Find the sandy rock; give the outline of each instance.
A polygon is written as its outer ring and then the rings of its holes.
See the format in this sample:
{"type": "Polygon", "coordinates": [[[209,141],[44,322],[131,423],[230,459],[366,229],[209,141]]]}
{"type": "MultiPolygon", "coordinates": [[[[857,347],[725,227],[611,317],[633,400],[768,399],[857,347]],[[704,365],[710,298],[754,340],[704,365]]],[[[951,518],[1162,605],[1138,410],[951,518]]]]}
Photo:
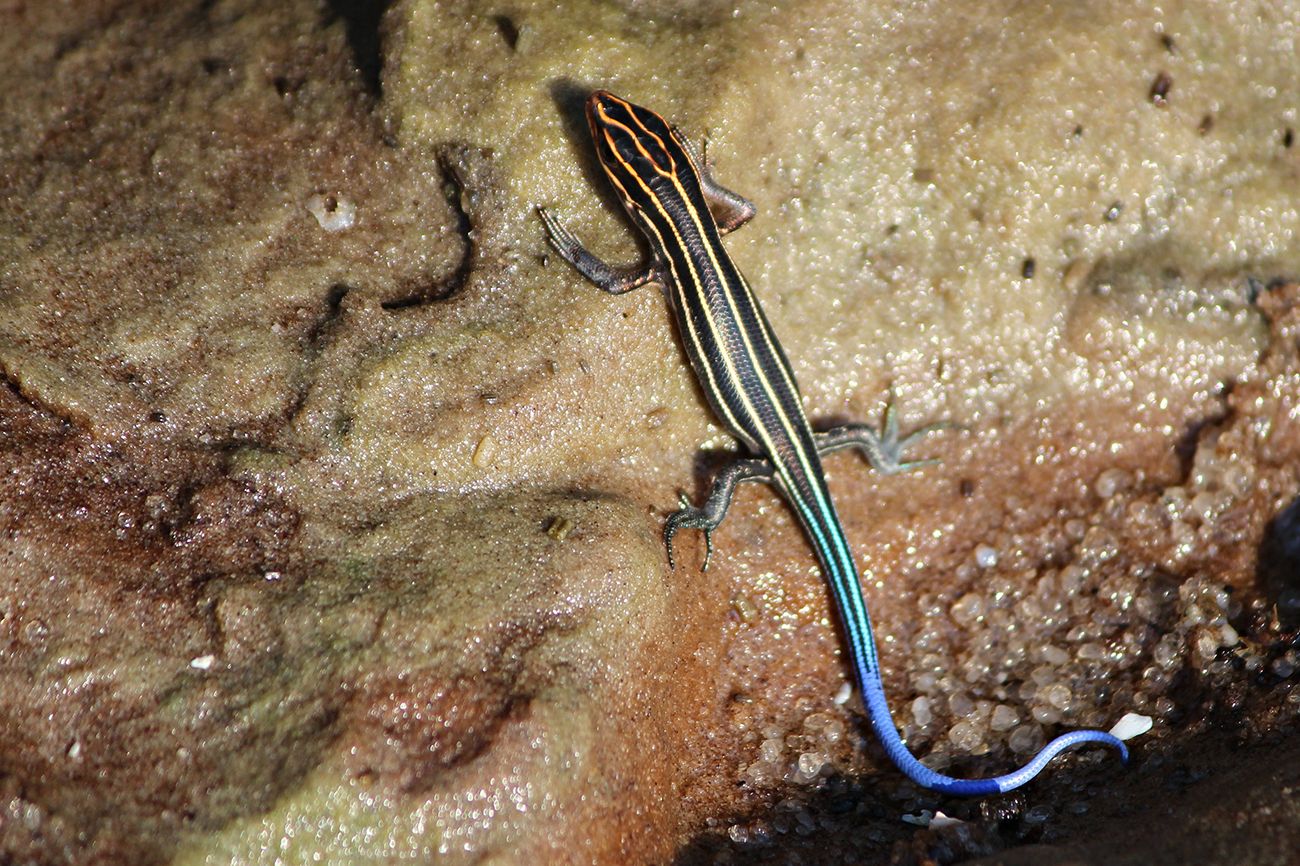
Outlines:
{"type": "MultiPolygon", "coordinates": [[[[1300,717],[1300,519],[1300,357],[1300,151],[1294,3],[985,5],[976,10],[849,3],[396,3],[98,2],[0,5],[0,375],[0,861],[20,863],[570,862],[575,863],[954,862],[982,855],[1113,863],[1088,840],[1104,825],[1138,851],[1156,792],[1183,779],[1188,761],[1258,812],[1270,776],[1232,771],[1238,753],[1257,763],[1300,717]],[[579,106],[595,85],[655,107],[708,146],[719,180],[757,201],[760,216],[727,240],[781,335],[815,421],[874,420],[891,384],[910,424],[946,418],[964,425],[926,443],[943,465],[883,480],[847,454],[827,464],[877,622],[895,718],[915,751],[961,775],[1008,769],[1061,728],[1109,725],[1130,710],[1156,720],[1129,771],[1092,752],[1063,761],[1026,792],[983,804],[945,801],[907,785],[873,748],[839,658],[840,638],[808,547],[772,490],[741,489],[705,573],[698,538],[683,537],[669,572],[659,532],[680,488],[699,495],[730,447],[686,369],[663,299],[652,289],[614,298],[596,291],[547,251],[535,207],[551,207],[602,256],[631,261],[641,249],[594,166],[579,106]],[[963,823],[921,830],[900,816],[941,810],[963,823]]],[[[1189,796],[1224,852],[1247,824],[1295,839],[1294,810],[1255,824],[1189,796]]]]}

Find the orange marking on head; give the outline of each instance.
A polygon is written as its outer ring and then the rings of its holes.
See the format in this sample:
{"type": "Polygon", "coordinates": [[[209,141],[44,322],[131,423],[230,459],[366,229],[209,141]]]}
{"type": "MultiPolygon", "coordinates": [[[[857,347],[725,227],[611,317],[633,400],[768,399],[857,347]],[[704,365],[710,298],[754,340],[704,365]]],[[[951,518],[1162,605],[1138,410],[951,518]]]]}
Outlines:
{"type": "MultiPolygon", "coordinates": [[[[592,128],[593,138],[597,138],[598,126],[603,133],[612,153],[618,153],[609,134],[609,129],[619,129],[624,131],[637,149],[657,173],[665,177],[672,177],[677,171],[676,161],[662,138],[647,127],[637,115],[638,111],[649,114],[668,127],[662,117],[644,108],[640,108],[605,91],[596,91],[589,98],[587,103],[589,124],[592,128]],[[654,158],[644,145],[641,136],[625,123],[612,117],[606,109],[606,102],[614,102],[624,107],[633,123],[649,138],[653,139],[658,145],[659,150],[668,161],[667,169],[661,168],[658,160],[654,158]]],[[[627,166],[626,160],[620,158],[620,162],[627,166]]]]}

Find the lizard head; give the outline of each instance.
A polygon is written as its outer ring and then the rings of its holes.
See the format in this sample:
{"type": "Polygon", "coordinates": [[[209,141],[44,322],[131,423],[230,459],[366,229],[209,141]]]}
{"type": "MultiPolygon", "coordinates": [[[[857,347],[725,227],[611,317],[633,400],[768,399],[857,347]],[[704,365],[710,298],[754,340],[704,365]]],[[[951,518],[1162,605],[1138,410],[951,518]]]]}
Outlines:
{"type": "Polygon", "coordinates": [[[598,158],[626,207],[634,213],[645,211],[664,184],[680,179],[679,171],[693,174],[694,168],[690,156],[676,130],[659,114],[618,97],[608,91],[598,90],[591,94],[586,103],[587,114],[598,158]]]}

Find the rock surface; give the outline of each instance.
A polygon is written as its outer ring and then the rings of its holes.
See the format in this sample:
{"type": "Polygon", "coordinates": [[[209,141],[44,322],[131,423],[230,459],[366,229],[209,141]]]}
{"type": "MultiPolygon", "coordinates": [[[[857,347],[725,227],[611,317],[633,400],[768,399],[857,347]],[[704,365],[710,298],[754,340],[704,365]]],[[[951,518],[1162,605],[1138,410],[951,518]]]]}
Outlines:
{"type": "Polygon", "coordinates": [[[1300,693],[1300,167],[1297,3],[982,5],[978,12],[915,4],[543,3],[98,0],[56,4],[0,3],[0,374],[0,863],[571,862],[575,863],[1112,862],[1153,862],[1170,825],[1193,813],[1207,859],[1267,863],[1300,846],[1293,765],[1300,693]],[[667,570],[659,530],[681,487],[698,496],[731,447],[691,380],[658,292],[606,297],[547,254],[534,207],[551,206],[598,252],[623,261],[640,249],[591,161],[579,100],[600,85],[660,110],[708,146],[720,180],[757,201],[760,217],[727,240],[791,355],[813,419],[875,419],[889,385],[912,423],[948,417],[965,425],[927,443],[941,466],[882,480],[849,455],[828,464],[877,622],[896,722],[926,762],[966,775],[1008,769],[1059,728],[1109,725],[1130,709],[1157,720],[1127,772],[1099,752],[1064,759],[1027,791],[981,804],[939,799],[902,782],[871,743],[839,657],[839,636],[808,548],[772,490],[741,489],[705,573],[698,539],[682,538],[677,571],[667,570]],[[940,809],[966,823],[920,830],[900,817],[940,809]]]}

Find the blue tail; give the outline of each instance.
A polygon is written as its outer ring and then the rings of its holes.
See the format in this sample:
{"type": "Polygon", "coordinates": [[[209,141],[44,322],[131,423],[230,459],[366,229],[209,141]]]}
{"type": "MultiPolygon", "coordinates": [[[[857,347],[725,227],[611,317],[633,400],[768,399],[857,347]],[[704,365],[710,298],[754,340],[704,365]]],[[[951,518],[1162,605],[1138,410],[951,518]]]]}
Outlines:
{"type": "Polygon", "coordinates": [[[1123,761],[1128,761],[1128,750],[1122,741],[1110,734],[1096,730],[1078,730],[1059,736],[1046,745],[1031,761],[1013,772],[989,778],[965,780],[944,775],[925,766],[913,755],[902,741],[894,725],[885,696],[878,666],[855,658],[859,682],[874,732],[892,761],[909,779],[926,788],[959,796],[979,796],[1006,792],[1018,788],[1037,776],[1056,755],[1076,745],[1094,743],[1112,746],[1118,750],[1123,761]]]}
{"type": "Polygon", "coordinates": [[[874,732],[892,761],[909,779],[926,788],[954,795],[979,796],[1006,792],[1018,788],[1037,776],[1056,755],[1077,745],[1095,743],[1114,747],[1126,763],[1129,753],[1123,742],[1111,734],[1096,730],[1071,731],[1051,741],[1029,762],[1013,772],[991,778],[964,780],[944,775],[923,765],[904,744],[894,724],[885,696],[872,628],[856,569],[838,521],[827,497],[825,510],[800,512],[828,518],[805,523],[823,564],[845,633],[857,677],[874,732]]]}

